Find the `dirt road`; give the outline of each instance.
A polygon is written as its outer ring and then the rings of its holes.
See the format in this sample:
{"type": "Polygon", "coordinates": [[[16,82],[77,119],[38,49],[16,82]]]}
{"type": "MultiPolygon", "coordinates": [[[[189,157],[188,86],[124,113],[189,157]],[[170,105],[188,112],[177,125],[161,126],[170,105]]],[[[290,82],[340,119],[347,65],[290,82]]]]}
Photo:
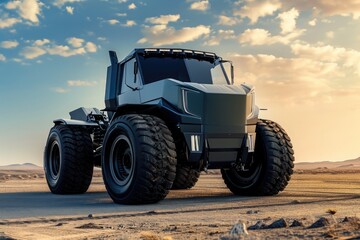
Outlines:
{"type": "Polygon", "coordinates": [[[258,223],[259,229],[249,231],[248,237],[258,238],[297,237],[305,238],[322,237],[326,234],[347,238],[360,237],[360,223],[355,217],[360,217],[360,173],[338,173],[306,174],[294,174],[287,189],[279,195],[272,197],[241,197],[232,195],[226,187],[219,175],[202,175],[196,187],[190,190],[182,190],[172,191],[164,201],[154,205],[133,206],[117,205],[112,203],[105,190],[101,178],[95,177],[88,193],[81,195],[62,196],[50,194],[43,178],[28,180],[11,180],[4,182],[0,182],[0,232],[7,236],[22,239],[46,239],[50,238],[87,239],[100,239],[104,238],[125,239],[160,239],[164,238],[185,239],[217,239],[228,234],[232,227],[239,221],[249,226],[253,226],[258,223]],[[273,222],[283,218],[286,226],[269,230],[264,228],[273,222]],[[319,228],[308,228],[322,216],[328,220],[319,228]],[[346,217],[354,217],[350,223],[339,223],[346,217]],[[296,220],[304,225],[292,228],[290,226],[296,220]],[[328,210],[336,211],[335,215],[328,214],[328,210]]]}

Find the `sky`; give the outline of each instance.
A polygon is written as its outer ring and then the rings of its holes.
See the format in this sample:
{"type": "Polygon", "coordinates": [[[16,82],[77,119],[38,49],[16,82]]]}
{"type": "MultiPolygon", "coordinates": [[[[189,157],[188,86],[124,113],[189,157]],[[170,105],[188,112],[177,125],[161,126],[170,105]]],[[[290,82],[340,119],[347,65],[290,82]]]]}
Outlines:
{"type": "Polygon", "coordinates": [[[29,162],[42,165],[43,151],[49,130],[53,125],[52,120],[59,118],[68,118],[68,112],[82,106],[104,108],[106,69],[109,64],[108,50],[116,50],[121,60],[134,48],[151,47],[171,47],[196,49],[214,52],[226,59],[232,60],[235,68],[235,85],[245,82],[255,86],[257,106],[268,110],[260,112],[260,117],[278,122],[287,130],[294,146],[296,162],[317,161],[338,161],[360,157],[360,0],[319,0],[315,1],[245,0],[236,1],[224,0],[181,0],[177,1],[161,0],[104,0],[100,1],[80,0],[56,0],[52,1],[26,0],[2,0],[0,7],[0,165],[29,162]]]}

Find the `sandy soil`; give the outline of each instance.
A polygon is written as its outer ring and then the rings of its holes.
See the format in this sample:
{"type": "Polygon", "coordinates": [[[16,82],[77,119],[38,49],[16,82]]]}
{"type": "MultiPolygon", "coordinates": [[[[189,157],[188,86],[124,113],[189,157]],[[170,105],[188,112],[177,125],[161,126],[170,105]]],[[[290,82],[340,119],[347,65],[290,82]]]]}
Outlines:
{"type": "Polygon", "coordinates": [[[98,171],[87,194],[80,195],[60,196],[49,193],[45,181],[41,172],[0,172],[6,178],[0,178],[0,239],[164,239],[320,239],[324,238],[345,239],[360,239],[360,179],[360,172],[333,171],[329,172],[312,172],[302,171],[295,173],[287,189],[279,195],[271,197],[241,197],[232,195],[225,186],[220,176],[215,174],[202,175],[197,185],[191,190],[171,191],[166,199],[157,204],[138,206],[115,205],[108,196],[98,171]],[[242,228],[245,224],[248,234],[244,234],[242,228]]]}

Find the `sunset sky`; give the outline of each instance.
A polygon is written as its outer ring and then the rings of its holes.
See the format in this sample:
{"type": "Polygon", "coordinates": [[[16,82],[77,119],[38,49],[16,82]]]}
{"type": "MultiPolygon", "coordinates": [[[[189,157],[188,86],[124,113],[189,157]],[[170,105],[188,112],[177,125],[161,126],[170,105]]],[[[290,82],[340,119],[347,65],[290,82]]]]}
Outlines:
{"type": "Polygon", "coordinates": [[[0,165],[29,162],[41,165],[44,146],[54,118],[68,117],[68,112],[81,106],[104,108],[106,68],[109,64],[108,50],[116,50],[120,60],[134,48],[149,47],[169,47],[190,48],[215,52],[219,55],[234,62],[236,84],[246,82],[255,85],[258,106],[269,110],[261,112],[261,117],[277,121],[286,129],[292,139],[296,161],[334,161],[360,157],[360,0],[318,0],[314,1],[304,0],[283,1],[277,0],[242,0],[238,1],[222,0],[181,0],[177,1],[161,0],[104,0],[100,1],[80,0],[59,0],[49,1],[27,0],[0,1],[0,165]]]}

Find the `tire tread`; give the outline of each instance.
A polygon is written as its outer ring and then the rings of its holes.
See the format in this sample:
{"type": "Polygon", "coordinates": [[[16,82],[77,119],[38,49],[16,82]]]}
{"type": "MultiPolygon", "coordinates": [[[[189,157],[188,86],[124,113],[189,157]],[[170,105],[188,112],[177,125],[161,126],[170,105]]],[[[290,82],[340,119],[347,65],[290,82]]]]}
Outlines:
{"type": "MultiPolygon", "coordinates": [[[[129,125],[131,129],[134,129],[134,138],[136,138],[140,147],[139,158],[143,162],[137,174],[133,189],[126,197],[117,197],[116,194],[112,193],[111,187],[106,184],[106,179],[104,179],[106,187],[114,202],[125,204],[138,204],[155,203],[165,198],[172,186],[175,177],[176,169],[176,150],[171,133],[163,120],[155,116],[142,114],[131,114],[121,116],[114,120],[112,124],[116,124],[119,122],[125,123],[129,125]]],[[[103,159],[103,164],[106,164],[105,159],[103,159]]]]}
{"type": "Polygon", "coordinates": [[[258,181],[252,187],[245,189],[237,185],[233,171],[221,169],[222,174],[224,181],[227,186],[234,194],[241,195],[275,195],[284,190],[290,180],[293,173],[294,161],[295,159],[293,155],[294,153],[290,138],[282,127],[278,124],[269,120],[259,120],[256,128],[257,136],[262,136],[264,144],[266,159],[264,164],[265,170],[264,168],[258,181]]]}
{"type": "MultiPolygon", "coordinates": [[[[84,128],[62,125],[55,125],[50,131],[50,133],[57,132],[60,138],[61,144],[61,151],[63,155],[59,178],[55,186],[51,186],[48,181],[49,187],[52,193],[59,194],[76,194],[85,193],[89,187],[92,179],[93,171],[93,164],[92,141],[89,133],[84,128]]],[[[48,148],[50,143],[48,141],[46,148],[48,148]]],[[[43,164],[46,165],[46,159],[43,164]]],[[[45,172],[47,171],[45,167],[45,172]]]]}

